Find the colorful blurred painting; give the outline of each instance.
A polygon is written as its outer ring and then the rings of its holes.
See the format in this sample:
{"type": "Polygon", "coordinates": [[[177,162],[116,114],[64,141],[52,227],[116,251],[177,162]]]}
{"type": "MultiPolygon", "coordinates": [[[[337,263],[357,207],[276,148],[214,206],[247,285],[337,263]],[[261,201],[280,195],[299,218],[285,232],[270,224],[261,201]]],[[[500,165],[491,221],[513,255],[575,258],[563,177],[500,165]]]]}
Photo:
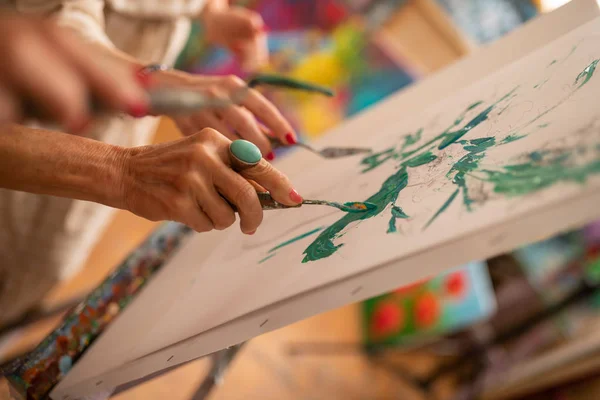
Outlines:
{"type": "Polygon", "coordinates": [[[367,344],[387,344],[394,345],[408,343],[456,331],[492,315],[496,308],[494,292],[485,262],[473,262],[431,279],[398,289],[394,291],[368,300],[363,303],[363,335],[367,344]]]}
{"type": "MultiPolygon", "coordinates": [[[[364,29],[364,23],[359,15],[353,15],[345,2],[332,0],[259,0],[242,2],[244,6],[251,7],[260,13],[269,29],[270,64],[258,73],[274,73],[326,86],[334,90],[337,95],[332,98],[298,92],[278,90],[264,92],[280,109],[291,122],[303,140],[315,138],[342,121],[413,82],[416,74],[410,72],[407,66],[400,65],[397,57],[391,58],[364,29]]],[[[203,40],[201,26],[195,25],[185,49],[178,61],[177,68],[193,73],[222,75],[233,74],[246,78],[250,77],[240,67],[234,57],[225,50],[208,46],[203,40]]]]}

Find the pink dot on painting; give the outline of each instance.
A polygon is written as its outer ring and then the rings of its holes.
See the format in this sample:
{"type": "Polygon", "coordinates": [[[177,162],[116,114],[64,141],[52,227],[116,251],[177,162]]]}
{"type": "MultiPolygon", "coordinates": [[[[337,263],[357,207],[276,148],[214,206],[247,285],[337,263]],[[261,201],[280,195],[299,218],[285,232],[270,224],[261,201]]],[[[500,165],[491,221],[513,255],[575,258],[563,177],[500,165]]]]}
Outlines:
{"type": "Polygon", "coordinates": [[[466,287],[466,279],[465,275],[463,271],[458,271],[460,272],[455,272],[446,277],[445,283],[446,293],[454,297],[459,297],[463,295],[465,291],[466,287]]]}
{"type": "Polygon", "coordinates": [[[377,337],[388,336],[400,331],[404,324],[404,314],[400,306],[392,302],[382,302],[377,305],[372,317],[371,326],[372,334],[377,337]]]}
{"type": "Polygon", "coordinates": [[[433,294],[429,293],[425,293],[417,299],[415,306],[415,322],[418,327],[422,328],[426,328],[432,326],[438,319],[440,315],[440,305],[437,298],[433,294]]]}

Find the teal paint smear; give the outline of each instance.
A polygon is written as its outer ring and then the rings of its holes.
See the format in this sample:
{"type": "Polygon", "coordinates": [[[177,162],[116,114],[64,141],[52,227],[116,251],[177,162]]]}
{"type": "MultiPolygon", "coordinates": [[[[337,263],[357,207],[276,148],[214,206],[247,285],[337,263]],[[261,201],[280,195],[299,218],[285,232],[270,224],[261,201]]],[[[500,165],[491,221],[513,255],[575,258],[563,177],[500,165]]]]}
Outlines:
{"type": "Polygon", "coordinates": [[[395,205],[393,205],[391,211],[391,217],[388,224],[388,228],[387,233],[393,233],[397,232],[396,224],[396,220],[399,219],[408,219],[409,217],[401,208],[395,205]]]}
{"type": "Polygon", "coordinates": [[[458,194],[460,189],[456,189],[450,196],[446,201],[427,223],[424,227],[423,229],[425,230],[447,209],[454,200],[458,194]]]}
{"type": "Polygon", "coordinates": [[[525,138],[528,135],[521,135],[511,134],[507,136],[499,143],[502,145],[514,142],[515,141],[525,138]]]}
{"type": "Polygon", "coordinates": [[[268,253],[273,253],[273,252],[298,241],[314,234],[326,228],[323,226],[314,229],[310,231],[297,236],[286,241],[268,250],[268,253]]]}
{"type": "Polygon", "coordinates": [[[261,264],[274,257],[275,255],[276,257],[276,253],[273,253],[269,255],[258,261],[258,264],[261,264]]]}
{"type": "Polygon", "coordinates": [[[328,257],[335,253],[343,244],[334,245],[334,240],[340,237],[343,230],[351,223],[371,218],[383,212],[388,205],[396,202],[399,194],[408,185],[408,174],[406,168],[402,168],[386,179],[378,192],[370,197],[365,201],[377,205],[376,209],[361,213],[349,213],[331,225],[319,234],[319,236],[305,249],[303,263],[317,260],[328,257]]]}
{"type": "Polygon", "coordinates": [[[597,65],[600,60],[600,59],[597,59],[593,61],[578,75],[575,80],[575,84],[576,86],[579,82],[579,86],[577,86],[577,89],[581,88],[584,85],[591,79],[596,69],[597,65]]]}
{"type": "Polygon", "coordinates": [[[437,159],[437,156],[436,156],[429,151],[424,153],[423,153],[412,158],[404,162],[402,165],[413,168],[429,163],[437,159]]]}
{"type": "Polygon", "coordinates": [[[402,219],[408,219],[409,217],[401,208],[395,205],[394,205],[391,210],[391,213],[394,217],[402,219]]]}
{"type": "Polygon", "coordinates": [[[555,58],[555,60],[551,61],[549,65],[547,66],[549,67],[557,63],[558,62],[555,58]]]}

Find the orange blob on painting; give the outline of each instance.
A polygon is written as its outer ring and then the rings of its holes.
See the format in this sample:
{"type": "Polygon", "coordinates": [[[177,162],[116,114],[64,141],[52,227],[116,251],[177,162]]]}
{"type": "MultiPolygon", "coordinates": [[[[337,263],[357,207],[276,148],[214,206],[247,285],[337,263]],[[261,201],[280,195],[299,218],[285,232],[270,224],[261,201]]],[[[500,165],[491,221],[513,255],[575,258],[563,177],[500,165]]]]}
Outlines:
{"type": "Polygon", "coordinates": [[[433,294],[429,293],[425,293],[417,299],[414,312],[415,314],[415,323],[417,327],[422,328],[427,328],[432,326],[436,323],[440,316],[440,305],[438,300],[433,294]]]}
{"type": "Polygon", "coordinates": [[[446,278],[445,283],[445,290],[447,294],[453,297],[461,297],[465,294],[466,290],[467,283],[466,281],[466,277],[463,271],[458,271],[460,272],[455,272],[451,274],[446,278]]]}
{"type": "Polygon", "coordinates": [[[380,339],[390,336],[401,331],[405,323],[405,317],[403,309],[398,304],[388,301],[386,302],[382,302],[377,305],[372,317],[370,330],[373,337],[380,339]]]}

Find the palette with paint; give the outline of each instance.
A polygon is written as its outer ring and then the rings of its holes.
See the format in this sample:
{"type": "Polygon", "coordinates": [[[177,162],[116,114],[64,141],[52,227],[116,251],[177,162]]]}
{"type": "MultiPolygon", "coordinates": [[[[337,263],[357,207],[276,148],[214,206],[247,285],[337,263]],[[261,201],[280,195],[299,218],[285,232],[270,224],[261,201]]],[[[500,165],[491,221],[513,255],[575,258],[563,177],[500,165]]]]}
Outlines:
{"type": "Polygon", "coordinates": [[[355,200],[371,203],[376,207],[363,213],[346,213],[327,207],[307,207],[266,212],[264,222],[255,235],[249,238],[234,230],[191,236],[53,391],[54,396],[78,396],[104,390],[212,352],[329,309],[376,296],[474,260],[484,259],[600,217],[600,109],[596,100],[600,82],[596,68],[600,57],[600,20],[595,20],[445,98],[437,99],[425,109],[409,109],[420,91],[404,92],[335,129],[314,144],[319,147],[340,144],[372,147],[375,154],[327,161],[307,152],[295,152],[277,165],[288,174],[303,197],[341,202],[355,200]]]}

